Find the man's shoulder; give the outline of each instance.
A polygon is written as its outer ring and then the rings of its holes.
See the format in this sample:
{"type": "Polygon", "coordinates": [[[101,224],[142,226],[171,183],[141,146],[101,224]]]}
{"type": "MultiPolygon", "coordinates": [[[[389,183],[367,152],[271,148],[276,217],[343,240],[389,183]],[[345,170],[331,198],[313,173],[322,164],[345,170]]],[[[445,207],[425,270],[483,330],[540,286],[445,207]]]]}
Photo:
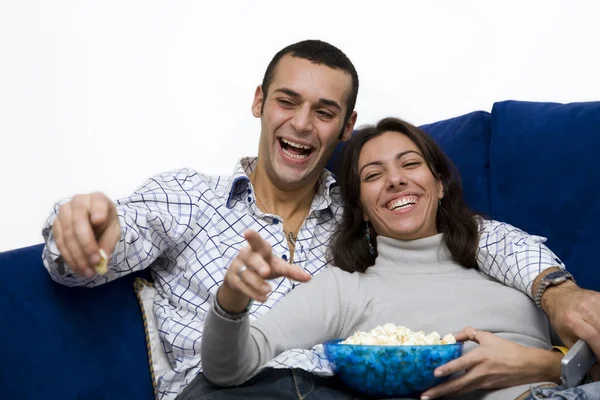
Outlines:
{"type": "Polygon", "coordinates": [[[184,190],[188,189],[200,189],[203,191],[207,189],[212,190],[218,190],[227,187],[232,177],[229,175],[214,175],[202,173],[191,168],[181,168],[163,172],[151,179],[170,186],[177,186],[184,190]]]}

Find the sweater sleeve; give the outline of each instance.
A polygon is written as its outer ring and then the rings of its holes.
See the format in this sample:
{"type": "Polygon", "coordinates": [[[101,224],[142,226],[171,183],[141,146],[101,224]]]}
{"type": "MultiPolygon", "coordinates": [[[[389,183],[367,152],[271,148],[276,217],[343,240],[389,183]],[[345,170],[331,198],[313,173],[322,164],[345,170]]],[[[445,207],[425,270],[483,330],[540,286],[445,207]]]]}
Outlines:
{"type": "Polygon", "coordinates": [[[313,346],[324,341],[337,338],[340,332],[340,315],[345,314],[345,310],[341,305],[338,282],[330,268],[324,268],[311,282],[298,286],[279,304],[251,325],[247,316],[240,320],[229,320],[216,313],[213,306],[209,311],[205,324],[201,347],[204,376],[210,381],[220,386],[233,386],[241,384],[258,372],[264,364],[286,350],[298,348],[309,349],[313,346]]]}
{"type": "Polygon", "coordinates": [[[531,287],[536,277],[545,270],[554,267],[565,269],[563,264],[560,260],[545,244],[546,238],[529,234],[508,224],[491,220],[481,220],[480,225],[480,233],[479,246],[477,252],[477,264],[482,272],[504,284],[532,297],[531,287]]]}

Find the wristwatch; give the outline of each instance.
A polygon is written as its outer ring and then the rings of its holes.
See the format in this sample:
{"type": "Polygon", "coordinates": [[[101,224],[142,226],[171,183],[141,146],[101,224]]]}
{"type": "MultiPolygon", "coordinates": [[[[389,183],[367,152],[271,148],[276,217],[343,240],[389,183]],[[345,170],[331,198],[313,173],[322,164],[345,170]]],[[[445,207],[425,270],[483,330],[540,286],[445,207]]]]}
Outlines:
{"type": "Polygon", "coordinates": [[[564,270],[561,270],[550,273],[543,277],[540,283],[534,296],[534,300],[536,305],[541,309],[541,300],[542,296],[547,288],[551,286],[555,286],[565,282],[566,280],[570,280],[574,282],[575,280],[571,273],[564,270]]]}

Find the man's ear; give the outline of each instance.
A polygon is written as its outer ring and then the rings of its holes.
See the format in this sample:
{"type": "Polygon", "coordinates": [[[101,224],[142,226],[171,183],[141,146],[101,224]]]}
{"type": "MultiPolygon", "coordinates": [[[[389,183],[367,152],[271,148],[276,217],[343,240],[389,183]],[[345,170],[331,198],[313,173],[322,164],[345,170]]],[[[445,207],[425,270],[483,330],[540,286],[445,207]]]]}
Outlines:
{"type": "Polygon", "coordinates": [[[342,141],[346,141],[349,140],[352,134],[357,118],[357,112],[353,111],[351,115],[348,119],[345,124],[342,132],[339,139],[342,141]]]}
{"type": "Polygon", "coordinates": [[[254,98],[252,105],[252,113],[254,117],[259,118],[261,117],[262,113],[262,107],[264,98],[263,94],[262,87],[260,84],[256,89],[255,91],[254,98]]]}

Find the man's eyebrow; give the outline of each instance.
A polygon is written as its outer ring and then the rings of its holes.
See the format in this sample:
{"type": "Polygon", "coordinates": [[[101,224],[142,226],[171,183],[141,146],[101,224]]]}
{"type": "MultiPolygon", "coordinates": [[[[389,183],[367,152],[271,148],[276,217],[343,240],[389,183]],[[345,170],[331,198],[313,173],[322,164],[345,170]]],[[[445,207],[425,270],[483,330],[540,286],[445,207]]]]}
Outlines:
{"type": "MultiPolygon", "coordinates": [[[[338,102],[334,100],[324,98],[320,98],[318,102],[323,105],[335,108],[339,110],[340,111],[342,111],[342,109],[338,102]]],[[[283,87],[285,88],[279,88],[274,91],[275,92],[280,92],[285,94],[295,99],[300,99],[302,96],[297,92],[288,88],[283,87]]]]}
{"type": "MultiPolygon", "coordinates": [[[[404,155],[411,153],[414,153],[422,157],[423,157],[420,153],[414,150],[406,150],[408,151],[401,152],[396,155],[395,159],[397,160],[401,159],[404,155]]],[[[372,165],[376,165],[379,166],[384,164],[381,161],[378,160],[367,163],[361,167],[359,171],[359,175],[362,173],[363,169],[367,167],[372,165]]]]}

